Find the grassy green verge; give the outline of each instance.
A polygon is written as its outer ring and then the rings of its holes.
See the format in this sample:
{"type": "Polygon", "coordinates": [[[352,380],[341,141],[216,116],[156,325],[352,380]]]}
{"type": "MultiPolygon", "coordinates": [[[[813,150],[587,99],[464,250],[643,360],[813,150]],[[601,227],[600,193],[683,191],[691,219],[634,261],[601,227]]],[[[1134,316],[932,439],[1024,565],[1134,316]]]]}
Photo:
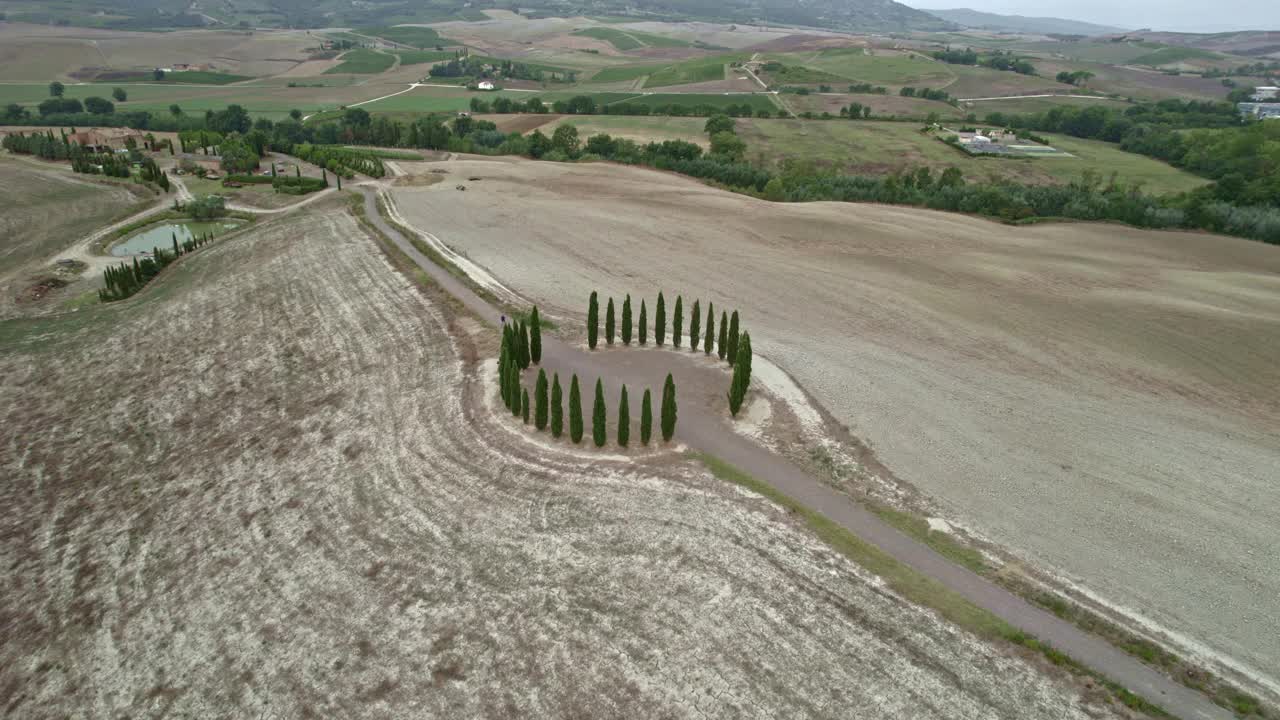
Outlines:
{"type": "Polygon", "coordinates": [[[742,486],[771,500],[799,519],[822,540],[838,552],[882,579],[896,592],[913,602],[933,610],[948,620],[988,641],[1008,642],[1041,654],[1051,663],[1079,675],[1092,678],[1108,689],[1116,701],[1131,709],[1159,718],[1173,717],[1162,708],[1134,694],[1031,635],[1015,628],[988,611],[978,607],[936,581],[899,562],[877,547],[868,543],[816,511],[805,506],[768,484],[713,456],[695,452],[694,457],[719,479],[742,486]]]}
{"type": "Polygon", "coordinates": [[[361,48],[349,51],[342,56],[342,63],[325,71],[325,74],[377,74],[389,69],[395,62],[396,58],[391,55],[371,50],[361,48]]]}

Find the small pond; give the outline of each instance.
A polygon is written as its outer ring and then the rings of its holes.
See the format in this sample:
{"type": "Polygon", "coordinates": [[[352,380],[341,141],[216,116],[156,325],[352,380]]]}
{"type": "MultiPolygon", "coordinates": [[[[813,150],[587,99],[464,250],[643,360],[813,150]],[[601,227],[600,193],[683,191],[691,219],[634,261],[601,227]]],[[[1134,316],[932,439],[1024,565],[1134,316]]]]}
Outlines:
{"type": "Polygon", "coordinates": [[[111,247],[110,253],[115,256],[126,256],[148,254],[155,248],[171,249],[175,235],[179,244],[207,233],[211,236],[217,236],[244,224],[244,220],[228,219],[221,219],[212,221],[168,221],[153,225],[111,247]]]}

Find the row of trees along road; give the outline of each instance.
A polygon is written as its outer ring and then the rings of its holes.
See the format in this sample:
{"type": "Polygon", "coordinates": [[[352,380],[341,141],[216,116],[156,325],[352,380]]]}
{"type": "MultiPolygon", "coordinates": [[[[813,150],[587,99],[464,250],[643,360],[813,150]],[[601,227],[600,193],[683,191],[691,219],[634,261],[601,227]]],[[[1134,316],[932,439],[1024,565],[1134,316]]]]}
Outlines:
{"type": "MultiPolygon", "coordinates": [[[[700,300],[695,300],[692,307],[688,332],[690,351],[698,351],[700,341],[705,355],[715,352],[720,360],[724,360],[734,367],[734,375],[728,395],[731,413],[736,417],[750,384],[751,352],[749,334],[740,331],[738,311],[734,310],[731,316],[722,311],[719,322],[719,333],[717,337],[713,302],[708,303],[703,329],[700,300]]],[[[630,347],[634,331],[640,345],[647,345],[647,308],[645,300],[641,299],[638,327],[632,328],[633,311],[631,297],[628,293],[622,302],[620,337],[623,345],[630,347]]],[[[588,347],[594,351],[599,343],[599,295],[594,290],[589,297],[587,320],[588,347]]],[[[654,338],[657,345],[664,346],[666,341],[667,317],[664,294],[660,291],[656,300],[654,326],[654,338]]],[[[682,296],[678,294],[672,316],[672,345],[679,348],[684,338],[684,313],[682,296]]],[[[611,296],[607,301],[605,320],[605,342],[611,347],[615,340],[615,303],[611,296]]]]}
{"type": "MultiPolygon", "coordinates": [[[[540,432],[549,428],[553,437],[559,438],[564,434],[563,392],[558,373],[554,374],[549,386],[545,369],[539,368],[531,404],[528,388],[521,387],[521,373],[541,360],[541,321],[536,306],[531,312],[528,322],[518,321],[504,325],[499,362],[499,382],[501,395],[506,407],[526,424],[532,423],[540,432]]],[[[664,442],[669,442],[674,434],[678,413],[673,377],[668,373],[664,385],[660,411],[660,430],[664,442]]],[[[571,378],[568,396],[569,417],[568,426],[570,441],[580,444],[585,430],[578,377],[575,373],[571,378]]],[[[592,408],[592,441],[597,448],[607,444],[607,412],[602,381],[597,378],[592,408]]],[[[621,389],[615,428],[617,445],[627,447],[630,441],[630,407],[627,387],[624,383],[621,389]]],[[[641,404],[640,423],[640,442],[647,446],[651,441],[653,421],[651,392],[646,388],[641,404]]]]}

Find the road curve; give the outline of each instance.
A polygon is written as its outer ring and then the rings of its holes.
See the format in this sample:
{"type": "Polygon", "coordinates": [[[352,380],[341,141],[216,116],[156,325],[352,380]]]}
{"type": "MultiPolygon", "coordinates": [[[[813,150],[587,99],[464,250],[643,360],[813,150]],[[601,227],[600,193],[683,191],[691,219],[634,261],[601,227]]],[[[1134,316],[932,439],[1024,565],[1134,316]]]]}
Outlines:
{"type": "MultiPolygon", "coordinates": [[[[1103,640],[1026,601],[994,583],[942,557],[927,546],[897,530],[866,509],[793,464],[732,431],[723,418],[701,407],[681,407],[676,439],[692,448],[716,456],[742,469],[823,515],[892,556],[1025,632],[1030,633],[1183,720],[1231,720],[1233,713],[1213,703],[1204,695],[1166,677],[1103,640]]],[[[544,335],[541,365],[564,373],[575,372],[584,377],[605,377],[637,387],[661,388],[661,368],[621,368],[605,364],[600,356],[544,335]]],[[[419,252],[405,236],[385,221],[377,204],[377,187],[361,186],[367,219],[439,284],[475,314],[497,321],[502,311],[475,294],[467,285],[419,252]]]]}

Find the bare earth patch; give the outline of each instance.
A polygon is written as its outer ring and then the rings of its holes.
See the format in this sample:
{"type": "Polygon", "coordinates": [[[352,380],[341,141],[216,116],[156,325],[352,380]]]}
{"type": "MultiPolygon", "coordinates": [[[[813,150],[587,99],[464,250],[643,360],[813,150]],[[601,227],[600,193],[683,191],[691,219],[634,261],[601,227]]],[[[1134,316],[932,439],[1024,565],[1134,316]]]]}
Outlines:
{"type": "Polygon", "coordinates": [[[1203,234],[1140,231],[1112,225],[1068,224],[1011,227],[958,215],[862,204],[773,204],[719,191],[677,176],[613,165],[470,161],[445,164],[455,173],[486,176],[462,194],[445,185],[395,191],[404,217],[576,328],[590,290],[654,298],[659,289],[741,310],[757,351],[790,373],[903,480],[937,499],[936,515],[957,521],[1177,641],[1186,651],[1274,683],[1280,625],[1280,567],[1269,519],[1280,513],[1280,490],[1272,480],[1280,450],[1280,369],[1271,350],[1280,344],[1280,251],[1260,243],[1203,234]]]}
{"type": "Polygon", "coordinates": [[[676,459],[623,464],[530,444],[484,410],[472,331],[492,346],[492,332],[455,315],[396,273],[348,215],[332,204],[271,222],[184,259],[136,299],[31,326],[0,325],[8,339],[0,353],[0,465],[8,481],[1,487],[0,560],[6,569],[0,612],[7,635],[0,649],[0,704],[10,716],[459,717],[925,717],[1080,718],[1109,716],[1017,658],[1005,657],[899,598],[803,531],[775,506],[676,459]]]}

